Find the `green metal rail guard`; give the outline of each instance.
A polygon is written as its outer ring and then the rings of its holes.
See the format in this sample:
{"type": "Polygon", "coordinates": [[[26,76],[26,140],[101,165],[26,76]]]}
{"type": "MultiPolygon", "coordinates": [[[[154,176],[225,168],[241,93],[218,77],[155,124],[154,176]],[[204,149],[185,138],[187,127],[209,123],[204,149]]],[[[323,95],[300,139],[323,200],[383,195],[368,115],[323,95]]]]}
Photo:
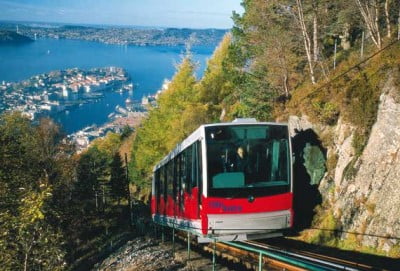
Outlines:
{"type": "Polygon", "coordinates": [[[298,267],[304,268],[308,270],[315,271],[319,271],[336,270],[330,268],[324,267],[326,268],[319,267],[313,264],[308,263],[298,260],[294,260],[293,257],[283,256],[285,255],[280,255],[276,253],[270,252],[252,247],[233,242],[220,242],[227,245],[242,249],[253,252],[259,254],[259,266],[258,270],[262,271],[262,257],[265,256],[284,262],[291,264],[298,267]]]}

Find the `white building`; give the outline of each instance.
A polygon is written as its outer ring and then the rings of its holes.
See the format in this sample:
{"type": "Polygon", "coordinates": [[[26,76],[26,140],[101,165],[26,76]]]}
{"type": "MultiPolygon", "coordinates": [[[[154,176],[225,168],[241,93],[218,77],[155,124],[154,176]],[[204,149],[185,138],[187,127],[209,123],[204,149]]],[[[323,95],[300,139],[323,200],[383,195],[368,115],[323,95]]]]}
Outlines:
{"type": "Polygon", "coordinates": [[[64,97],[68,97],[69,96],[69,92],[66,86],[64,84],[62,87],[62,96],[64,97]]]}

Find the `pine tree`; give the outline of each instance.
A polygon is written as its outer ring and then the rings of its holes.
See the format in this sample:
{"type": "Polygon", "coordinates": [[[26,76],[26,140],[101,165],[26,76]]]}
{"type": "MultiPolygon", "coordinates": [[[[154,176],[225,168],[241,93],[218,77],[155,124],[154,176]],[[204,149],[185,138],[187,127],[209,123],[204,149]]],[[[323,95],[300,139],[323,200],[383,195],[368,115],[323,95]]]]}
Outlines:
{"type": "Polygon", "coordinates": [[[120,154],[116,152],[113,157],[113,159],[110,165],[110,184],[113,197],[117,199],[118,203],[119,204],[120,204],[120,200],[127,197],[128,189],[127,190],[128,185],[126,173],[125,167],[124,169],[122,161],[120,154]]]}

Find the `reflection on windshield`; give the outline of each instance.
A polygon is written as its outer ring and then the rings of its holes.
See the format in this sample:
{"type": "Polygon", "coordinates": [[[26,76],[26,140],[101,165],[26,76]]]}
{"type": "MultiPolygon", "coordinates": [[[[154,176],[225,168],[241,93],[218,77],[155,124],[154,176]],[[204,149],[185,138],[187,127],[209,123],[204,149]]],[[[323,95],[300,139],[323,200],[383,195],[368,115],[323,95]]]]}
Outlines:
{"type": "Polygon", "coordinates": [[[221,189],[230,189],[260,187],[269,187],[280,186],[289,184],[289,156],[288,133],[286,126],[270,125],[271,126],[251,125],[242,125],[240,126],[228,126],[210,127],[206,128],[208,169],[208,176],[210,192],[221,189]]]}

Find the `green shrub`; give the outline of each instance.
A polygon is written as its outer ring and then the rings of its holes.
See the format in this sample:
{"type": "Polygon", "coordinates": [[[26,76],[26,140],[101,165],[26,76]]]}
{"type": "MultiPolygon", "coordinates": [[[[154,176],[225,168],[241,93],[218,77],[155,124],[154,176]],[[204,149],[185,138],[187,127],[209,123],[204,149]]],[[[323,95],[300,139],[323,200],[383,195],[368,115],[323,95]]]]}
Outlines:
{"type": "Polygon", "coordinates": [[[355,176],[358,171],[358,167],[355,166],[356,163],[358,158],[356,156],[353,160],[348,163],[343,171],[342,179],[351,179],[355,176]]]}
{"type": "Polygon", "coordinates": [[[356,157],[362,156],[361,155],[367,143],[368,139],[368,138],[365,131],[363,131],[357,130],[354,134],[352,140],[352,146],[354,149],[356,157]]]}
{"type": "Polygon", "coordinates": [[[337,105],[331,102],[313,101],[312,106],[314,109],[318,119],[323,123],[329,125],[334,125],[337,121],[339,114],[339,110],[337,105]]]}

